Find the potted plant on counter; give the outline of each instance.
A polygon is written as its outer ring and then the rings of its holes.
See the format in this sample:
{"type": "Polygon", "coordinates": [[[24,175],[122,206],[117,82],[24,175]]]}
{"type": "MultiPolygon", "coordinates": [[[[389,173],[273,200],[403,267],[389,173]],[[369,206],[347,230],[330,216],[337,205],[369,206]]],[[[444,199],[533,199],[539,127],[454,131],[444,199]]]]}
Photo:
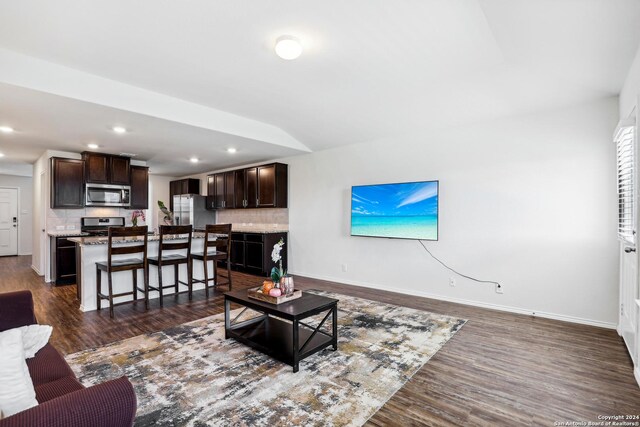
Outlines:
{"type": "Polygon", "coordinates": [[[138,219],[139,217],[142,221],[146,221],[145,213],[144,210],[134,210],[131,215],[131,222],[133,227],[139,226],[138,225],[138,219]]]}
{"type": "Polygon", "coordinates": [[[160,211],[158,215],[162,218],[160,223],[162,223],[165,225],[172,225],[173,223],[173,214],[166,206],[163,201],[159,200],[157,202],[160,211]]]}

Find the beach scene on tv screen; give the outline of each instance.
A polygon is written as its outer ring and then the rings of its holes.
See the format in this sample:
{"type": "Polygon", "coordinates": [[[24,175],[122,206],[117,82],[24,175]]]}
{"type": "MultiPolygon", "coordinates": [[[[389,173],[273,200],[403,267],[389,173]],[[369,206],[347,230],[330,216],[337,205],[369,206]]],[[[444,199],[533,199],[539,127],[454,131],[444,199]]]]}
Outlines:
{"type": "Polygon", "coordinates": [[[438,181],[421,182],[357,186],[352,187],[352,203],[351,236],[364,236],[434,240],[438,240],[438,181]]]}

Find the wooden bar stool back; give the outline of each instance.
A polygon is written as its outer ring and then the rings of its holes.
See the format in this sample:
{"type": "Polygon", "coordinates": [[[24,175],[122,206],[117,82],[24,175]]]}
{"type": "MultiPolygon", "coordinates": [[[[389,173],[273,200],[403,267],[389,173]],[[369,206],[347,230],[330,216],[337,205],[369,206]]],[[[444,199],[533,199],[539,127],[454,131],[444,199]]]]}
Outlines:
{"type": "Polygon", "coordinates": [[[191,251],[192,233],[193,229],[192,225],[174,226],[166,226],[160,226],[160,233],[158,251],[158,256],[148,258],[149,264],[157,266],[158,272],[158,287],[149,286],[150,290],[159,291],[160,305],[163,306],[163,290],[169,288],[173,288],[176,295],[178,294],[180,284],[188,286],[189,301],[192,299],[192,272],[191,251]],[[174,266],[174,283],[169,285],[163,285],[163,279],[162,266],[174,266]],[[179,281],[179,266],[186,263],[188,272],[187,282],[179,281]],[[181,251],[181,253],[176,253],[176,251],[181,251]]]}
{"type": "Polygon", "coordinates": [[[108,231],[108,257],[106,261],[100,262],[96,262],[96,291],[97,309],[101,310],[101,300],[105,299],[109,301],[110,318],[114,318],[114,298],[132,295],[134,303],[138,298],[138,290],[144,293],[145,307],[148,310],[148,290],[147,240],[148,232],[148,226],[141,226],[139,227],[110,227],[108,231]],[[113,294],[113,287],[112,274],[121,271],[132,271],[133,281],[133,287],[132,291],[113,294]],[[108,280],[108,295],[102,294],[102,272],[107,272],[108,280]],[[114,247],[114,243],[119,243],[119,239],[133,239],[138,243],[134,245],[118,246],[114,247]],[[139,288],[137,284],[138,269],[143,269],[144,283],[144,289],[139,288]],[[129,257],[124,259],[117,256],[124,255],[132,256],[138,253],[138,256],[133,258],[129,257]]]}
{"type": "Polygon", "coordinates": [[[230,267],[231,239],[231,224],[215,224],[211,225],[207,225],[205,229],[204,246],[203,252],[193,253],[191,258],[203,262],[204,279],[202,280],[192,278],[192,283],[204,283],[207,297],[209,296],[209,282],[213,281],[214,288],[221,285],[228,285],[230,291],[232,288],[232,280],[230,267]],[[226,275],[221,277],[226,281],[220,282],[217,268],[219,262],[226,265],[226,275]],[[208,269],[208,262],[213,260],[213,278],[209,278],[208,269]]]}

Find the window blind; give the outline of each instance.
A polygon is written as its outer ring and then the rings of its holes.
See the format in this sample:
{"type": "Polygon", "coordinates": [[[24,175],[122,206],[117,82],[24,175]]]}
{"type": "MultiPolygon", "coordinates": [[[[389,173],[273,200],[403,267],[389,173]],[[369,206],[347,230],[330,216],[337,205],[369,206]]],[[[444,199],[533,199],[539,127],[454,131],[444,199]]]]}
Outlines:
{"type": "Polygon", "coordinates": [[[635,244],[635,200],[634,196],[635,192],[635,159],[634,126],[620,127],[615,137],[617,152],[617,175],[618,197],[618,234],[619,238],[630,243],[635,244]]]}

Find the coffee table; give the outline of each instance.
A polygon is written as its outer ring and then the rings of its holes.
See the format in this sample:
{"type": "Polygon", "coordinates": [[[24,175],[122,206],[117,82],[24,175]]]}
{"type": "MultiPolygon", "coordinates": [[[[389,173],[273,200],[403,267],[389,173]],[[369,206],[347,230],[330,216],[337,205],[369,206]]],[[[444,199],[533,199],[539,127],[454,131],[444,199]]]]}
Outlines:
{"type": "Polygon", "coordinates": [[[232,338],[293,367],[294,373],[299,371],[299,362],[305,358],[330,346],[337,351],[337,304],[339,300],[305,292],[298,299],[276,305],[249,298],[246,289],[228,292],[224,294],[225,307],[225,339],[232,338]],[[317,327],[302,321],[312,316],[327,312],[317,327]],[[262,313],[257,317],[242,321],[238,321],[244,312],[249,309],[262,313]],[[241,313],[231,318],[231,302],[243,306],[241,313]],[[331,316],[332,321],[332,333],[330,334],[320,329],[331,316]]]}

